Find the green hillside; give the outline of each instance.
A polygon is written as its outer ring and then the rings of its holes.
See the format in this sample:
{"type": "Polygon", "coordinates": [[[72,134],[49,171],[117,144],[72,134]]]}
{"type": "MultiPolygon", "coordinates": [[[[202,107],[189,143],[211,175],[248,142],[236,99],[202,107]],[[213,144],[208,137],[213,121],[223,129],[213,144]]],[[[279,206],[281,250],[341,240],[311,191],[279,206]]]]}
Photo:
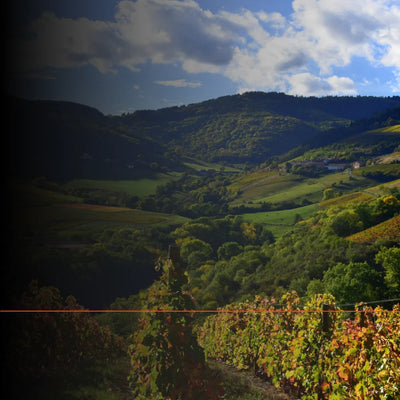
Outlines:
{"type": "Polygon", "coordinates": [[[122,120],[135,132],[145,132],[147,136],[154,138],[183,155],[196,156],[211,161],[223,161],[233,163],[247,162],[258,163],[265,161],[269,156],[281,154],[302,145],[312,146],[317,142],[319,147],[326,142],[336,142],[338,133],[345,136],[364,130],[367,122],[352,126],[345,134],[342,129],[354,121],[369,117],[374,114],[399,105],[399,98],[378,99],[369,97],[350,97],[302,98],[276,93],[262,93],[254,92],[241,95],[228,96],[196,104],[153,111],[140,111],[124,116],[122,120]],[[333,130],[329,135],[321,134],[333,130]]]}
{"type": "MultiPolygon", "coordinates": [[[[8,97],[6,104],[7,136],[10,148],[8,165],[11,174],[22,177],[44,176],[56,180],[86,179],[121,180],[144,178],[161,173],[186,170],[191,167],[182,163],[184,156],[210,162],[221,162],[238,165],[247,163],[253,166],[291,151],[302,154],[306,148],[313,148],[337,142],[365,131],[395,124],[399,117],[400,97],[348,97],[304,98],[275,93],[256,93],[222,97],[201,103],[150,111],[139,111],[119,116],[105,116],[93,108],[73,103],[49,101],[29,101],[8,97]],[[368,120],[376,112],[380,116],[368,120]]],[[[398,144],[398,138],[393,135],[392,139],[385,138],[385,152],[398,144]]],[[[375,134],[368,134],[368,141],[374,141],[374,147],[381,146],[381,138],[375,134]]]]}
{"type": "Polygon", "coordinates": [[[19,177],[32,177],[42,176],[59,181],[64,181],[78,178],[95,179],[110,179],[114,180],[143,178],[170,170],[183,170],[181,162],[171,155],[165,156],[165,147],[149,137],[130,132],[117,120],[105,116],[96,110],[89,107],[73,103],[49,101],[31,101],[9,98],[7,104],[7,137],[9,145],[9,174],[19,177]]]}

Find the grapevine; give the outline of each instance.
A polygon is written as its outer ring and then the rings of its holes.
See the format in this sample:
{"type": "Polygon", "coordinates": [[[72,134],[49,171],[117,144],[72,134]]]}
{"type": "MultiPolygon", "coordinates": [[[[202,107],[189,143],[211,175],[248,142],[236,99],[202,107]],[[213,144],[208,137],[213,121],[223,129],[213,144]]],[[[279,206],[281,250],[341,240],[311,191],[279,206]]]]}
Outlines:
{"type": "Polygon", "coordinates": [[[337,309],[329,313],[329,325],[327,329],[323,326],[322,318],[323,304],[334,304],[334,298],[329,295],[314,296],[303,309],[299,309],[299,299],[295,293],[288,293],[280,300],[280,306],[276,306],[274,300],[262,299],[258,297],[253,301],[226,306],[224,310],[239,310],[244,312],[232,313],[220,313],[208,317],[199,333],[199,341],[208,358],[220,359],[241,369],[257,368],[263,371],[275,385],[288,389],[303,400],[320,399],[338,400],[343,399],[371,400],[386,399],[394,400],[400,392],[400,305],[396,305],[392,310],[385,310],[379,307],[374,309],[359,305],[352,319],[344,318],[345,313],[337,309]]]}

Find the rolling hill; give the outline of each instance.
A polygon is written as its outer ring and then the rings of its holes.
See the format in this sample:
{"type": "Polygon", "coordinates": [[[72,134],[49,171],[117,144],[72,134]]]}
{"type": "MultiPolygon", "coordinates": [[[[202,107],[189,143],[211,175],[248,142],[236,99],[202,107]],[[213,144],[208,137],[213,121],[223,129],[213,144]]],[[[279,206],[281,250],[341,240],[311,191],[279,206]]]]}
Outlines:
{"type": "Polygon", "coordinates": [[[228,96],[192,105],[149,111],[139,111],[119,116],[106,116],[94,109],[86,106],[67,102],[43,101],[29,101],[10,97],[6,99],[6,118],[10,159],[9,166],[11,175],[28,177],[43,176],[58,180],[69,180],[75,178],[120,179],[146,177],[159,172],[187,170],[182,163],[182,157],[192,157],[205,161],[255,165],[300,147],[300,155],[307,148],[331,144],[370,129],[379,128],[388,123],[392,125],[399,118],[400,97],[348,97],[304,98],[275,93],[256,93],[228,96]],[[380,119],[368,120],[375,113],[382,113],[380,119]]]}
{"type": "Polygon", "coordinates": [[[166,169],[180,170],[183,168],[180,161],[172,157],[164,157],[164,146],[147,137],[129,131],[129,135],[116,119],[105,116],[95,109],[75,103],[47,101],[26,101],[9,97],[7,104],[8,139],[10,174],[16,176],[27,177],[44,176],[52,179],[65,181],[75,178],[131,179],[140,176],[150,176],[160,171],[162,166],[166,169]]]}
{"type": "MultiPolygon", "coordinates": [[[[365,130],[371,122],[367,120],[351,124],[352,122],[369,118],[374,114],[383,112],[400,105],[400,97],[383,98],[365,97],[343,97],[307,98],[291,96],[280,93],[251,92],[240,95],[228,96],[196,104],[153,111],[140,111],[123,116],[122,120],[135,132],[140,131],[184,155],[193,156],[211,161],[224,161],[232,163],[244,162],[259,163],[272,156],[287,152],[299,146],[321,146],[365,130]]],[[[397,118],[398,109],[395,116],[390,112],[382,117],[385,121],[389,118],[397,118]]]]}

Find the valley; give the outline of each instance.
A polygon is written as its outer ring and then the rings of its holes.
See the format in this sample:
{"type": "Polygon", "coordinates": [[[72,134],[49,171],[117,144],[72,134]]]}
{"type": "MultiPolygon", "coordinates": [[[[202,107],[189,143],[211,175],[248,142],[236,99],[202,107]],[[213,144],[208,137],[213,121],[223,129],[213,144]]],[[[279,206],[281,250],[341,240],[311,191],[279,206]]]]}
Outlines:
{"type": "MultiPolygon", "coordinates": [[[[86,106],[60,102],[33,102],[13,98],[9,100],[8,137],[10,152],[7,187],[9,195],[7,262],[2,271],[2,309],[59,305],[72,294],[81,307],[94,310],[138,310],[158,304],[160,292],[178,301],[193,301],[196,310],[211,310],[261,299],[280,299],[296,292],[296,307],[303,307],[321,296],[333,296],[337,305],[387,301],[400,298],[400,225],[400,98],[348,97],[305,98],[273,93],[254,92],[211,100],[198,104],[108,117],[86,106]],[[175,299],[164,282],[168,246],[178,244],[186,275],[175,299]],[[53,295],[40,297],[48,288],[53,295]]],[[[139,334],[138,324],[150,327],[159,323],[162,328],[152,328],[150,335],[166,326],[163,317],[148,320],[137,314],[121,313],[92,314],[98,337],[109,337],[100,330],[108,326],[111,333],[130,343],[132,333],[139,334]]],[[[193,317],[193,327],[200,330],[207,316],[193,317]]],[[[122,357],[111,372],[103,372],[106,380],[119,371],[122,357]]],[[[176,319],[177,326],[184,332],[189,323],[176,319]]],[[[220,351],[213,347],[208,352],[214,356],[220,351]]],[[[296,320],[301,332],[304,321],[296,320]]],[[[268,320],[273,326],[284,322],[268,320]]],[[[245,369],[250,366],[238,356],[245,369]]]]}

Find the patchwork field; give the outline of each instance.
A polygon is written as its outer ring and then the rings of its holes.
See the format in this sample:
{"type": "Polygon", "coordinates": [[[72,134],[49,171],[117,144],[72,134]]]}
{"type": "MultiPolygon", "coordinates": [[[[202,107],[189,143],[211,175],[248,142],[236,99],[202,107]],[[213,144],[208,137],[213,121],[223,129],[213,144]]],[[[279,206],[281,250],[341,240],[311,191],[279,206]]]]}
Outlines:
{"type": "Polygon", "coordinates": [[[25,236],[37,235],[43,238],[75,240],[83,240],[101,232],[106,228],[120,228],[127,227],[134,228],[149,227],[157,225],[177,225],[186,222],[187,218],[175,215],[119,207],[103,206],[82,203],[79,198],[37,188],[30,185],[16,185],[19,195],[13,205],[11,218],[16,231],[25,236]]]}
{"type": "Polygon", "coordinates": [[[29,231],[63,233],[63,235],[73,235],[73,233],[92,233],[96,231],[100,232],[107,227],[114,228],[121,227],[139,227],[155,225],[172,225],[184,223],[188,218],[167,214],[122,208],[70,203],[72,204],[59,204],[42,207],[35,207],[16,209],[15,218],[18,226],[22,226],[29,231]]]}
{"type": "Polygon", "coordinates": [[[231,167],[222,165],[217,163],[206,162],[201,160],[196,159],[188,157],[184,159],[184,164],[189,167],[192,168],[197,171],[206,170],[224,171],[229,173],[240,172],[240,170],[236,168],[231,167]]]}
{"type": "Polygon", "coordinates": [[[323,191],[327,188],[333,187],[339,194],[362,190],[376,184],[372,180],[362,176],[351,176],[346,172],[340,172],[327,175],[320,178],[307,178],[292,174],[282,175],[268,173],[262,174],[255,173],[245,179],[236,181],[230,188],[238,190],[240,194],[231,204],[236,205],[245,204],[249,202],[260,203],[265,202],[273,204],[281,203],[287,201],[295,201],[299,203],[305,200],[314,203],[321,202],[323,195],[323,191]]]}

